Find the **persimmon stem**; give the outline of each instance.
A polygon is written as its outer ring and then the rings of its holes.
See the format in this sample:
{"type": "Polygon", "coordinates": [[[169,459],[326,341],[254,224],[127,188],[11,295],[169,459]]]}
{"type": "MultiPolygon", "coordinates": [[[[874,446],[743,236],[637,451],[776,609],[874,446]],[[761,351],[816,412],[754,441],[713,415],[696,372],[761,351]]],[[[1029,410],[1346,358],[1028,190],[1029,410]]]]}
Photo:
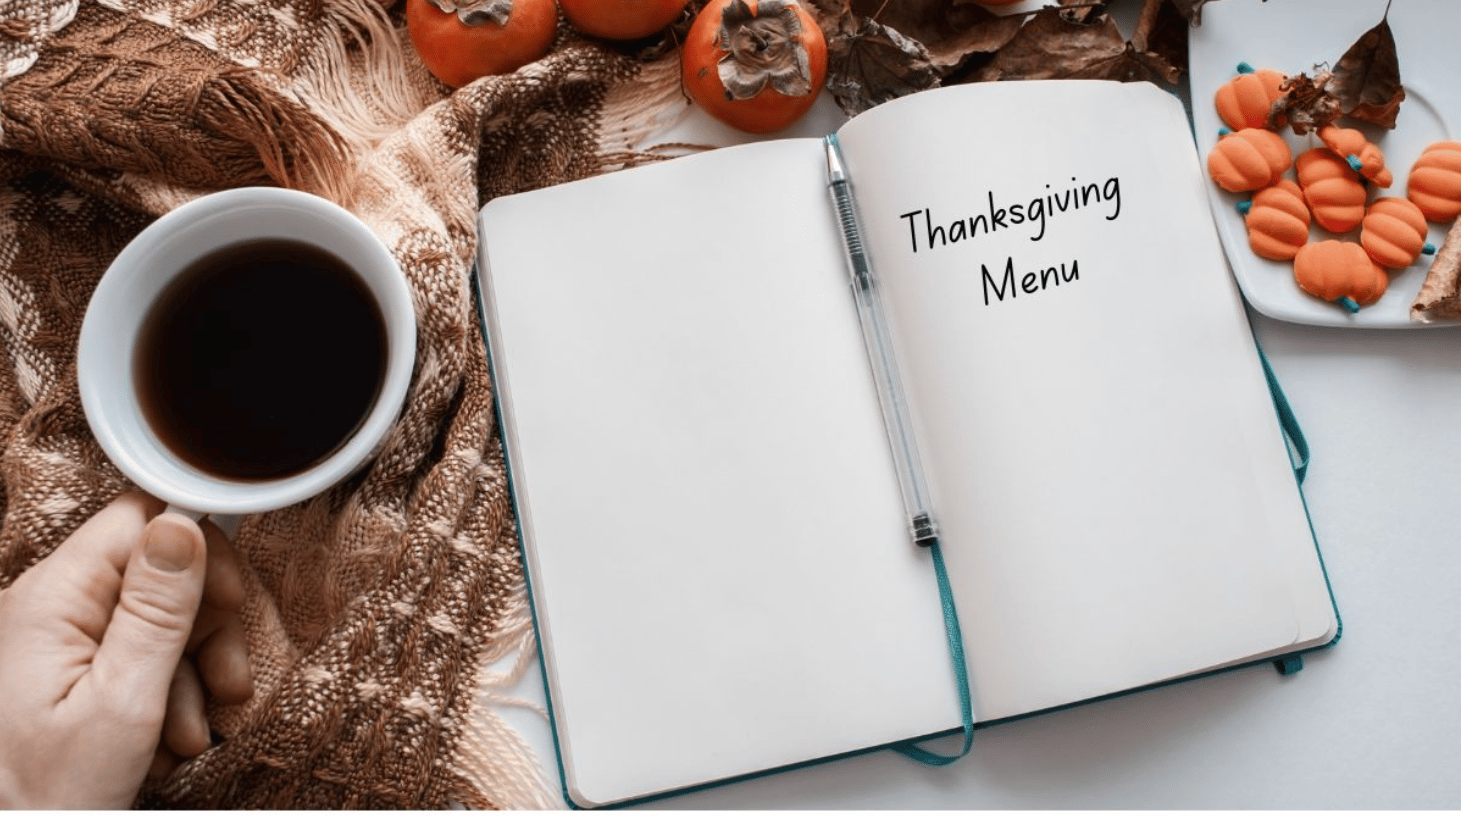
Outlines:
{"type": "Polygon", "coordinates": [[[1344,308],[1348,312],[1352,314],[1358,313],[1361,307],[1355,300],[1347,296],[1344,296],[1336,299],[1336,302],[1344,308]]]}

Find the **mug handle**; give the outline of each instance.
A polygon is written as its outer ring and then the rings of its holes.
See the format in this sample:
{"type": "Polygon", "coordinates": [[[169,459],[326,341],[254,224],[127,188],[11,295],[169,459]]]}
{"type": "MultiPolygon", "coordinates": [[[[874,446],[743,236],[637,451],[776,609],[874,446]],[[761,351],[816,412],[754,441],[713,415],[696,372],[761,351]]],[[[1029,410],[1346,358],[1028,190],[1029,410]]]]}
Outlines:
{"type": "Polygon", "coordinates": [[[196,522],[201,520],[209,514],[178,506],[170,503],[166,507],[164,511],[182,515],[196,522]]]}
{"type": "Polygon", "coordinates": [[[205,513],[168,503],[164,512],[171,512],[179,514],[198,522],[207,517],[222,530],[229,541],[234,542],[243,518],[238,515],[205,513]]]}

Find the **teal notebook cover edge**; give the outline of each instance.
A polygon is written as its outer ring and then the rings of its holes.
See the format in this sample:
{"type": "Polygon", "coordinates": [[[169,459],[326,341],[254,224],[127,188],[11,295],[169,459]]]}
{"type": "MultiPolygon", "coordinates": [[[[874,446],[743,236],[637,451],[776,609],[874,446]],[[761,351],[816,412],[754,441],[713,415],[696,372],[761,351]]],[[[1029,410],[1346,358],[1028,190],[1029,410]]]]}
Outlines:
{"type": "MultiPolygon", "coordinates": [[[[1180,684],[1271,663],[1281,675],[1291,675],[1303,669],[1303,656],[1336,646],[1344,630],[1338,604],[1303,489],[1309,459],[1308,446],[1286,396],[1256,339],[1261,368],[1273,399],[1282,439],[1294,466],[1297,488],[1336,620],[1336,633],[1330,641],[1289,653],[1267,657],[1017,715],[973,724],[975,731],[1180,684]]],[[[963,734],[964,725],[957,725],[951,729],[794,763],[628,800],[590,809],[619,809],[656,802],[876,752],[963,734]]],[[[533,588],[526,570],[524,576],[537,648],[537,656],[562,798],[571,810],[588,810],[573,800],[566,785],[566,775],[547,675],[533,588]]],[[[521,525],[514,470],[508,462],[508,442],[498,388],[494,388],[493,402],[496,431],[506,455],[506,476],[522,564],[526,562],[525,541],[521,525]]],[[[470,268],[471,290],[484,346],[492,385],[497,385],[493,344],[490,338],[477,260],[470,268]]]]}
{"type": "Polygon", "coordinates": [[[583,809],[573,801],[565,782],[566,777],[547,677],[544,654],[541,644],[540,627],[533,586],[526,568],[527,558],[514,469],[510,466],[505,422],[498,388],[493,345],[490,336],[480,278],[479,265],[477,261],[470,268],[470,287],[485,350],[493,396],[493,414],[496,430],[505,458],[506,483],[514,520],[516,535],[537,651],[536,661],[540,671],[542,692],[546,701],[552,743],[563,801],[572,809],[583,809]]]}

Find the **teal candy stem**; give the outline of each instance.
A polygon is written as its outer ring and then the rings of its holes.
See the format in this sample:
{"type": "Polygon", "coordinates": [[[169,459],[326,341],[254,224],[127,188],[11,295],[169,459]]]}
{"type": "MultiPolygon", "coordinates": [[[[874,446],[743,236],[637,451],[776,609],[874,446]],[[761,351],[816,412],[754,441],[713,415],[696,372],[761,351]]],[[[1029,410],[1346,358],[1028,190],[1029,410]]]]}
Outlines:
{"type": "Polygon", "coordinates": [[[1363,165],[1360,159],[1355,154],[1351,154],[1346,157],[1347,164],[1355,171],[1359,173],[1362,169],[1363,165]]]}
{"type": "Polygon", "coordinates": [[[1235,209],[1242,215],[1246,215],[1251,210],[1252,202],[1250,201],[1241,201],[1235,204],[1235,209]]]}
{"type": "Polygon", "coordinates": [[[1247,62],[1239,62],[1236,67],[1236,73],[1243,74],[1253,73],[1255,69],[1247,62]]]}
{"type": "Polygon", "coordinates": [[[1359,313],[1361,306],[1353,299],[1347,296],[1344,296],[1335,300],[1348,312],[1352,314],[1359,313]]]}
{"type": "Polygon", "coordinates": [[[1232,132],[1229,128],[1225,127],[1219,127],[1218,130],[1217,135],[1221,137],[1228,135],[1232,132]]]}
{"type": "Polygon", "coordinates": [[[1429,255],[1433,255],[1436,253],[1437,249],[1434,244],[1430,243],[1424,243],[1424,246],[1422,250],[1422,254],[1429,255]]]}

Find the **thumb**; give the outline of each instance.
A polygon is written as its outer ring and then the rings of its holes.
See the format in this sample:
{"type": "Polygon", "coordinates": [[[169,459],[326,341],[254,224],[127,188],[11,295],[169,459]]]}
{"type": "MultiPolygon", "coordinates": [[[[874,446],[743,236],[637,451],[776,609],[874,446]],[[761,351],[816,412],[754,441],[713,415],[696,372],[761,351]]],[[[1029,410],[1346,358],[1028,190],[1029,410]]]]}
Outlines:
{"type": "Polygon", "coordinates": [[[196,522],[176,513],[164,513],[154,518],[146,525],[123,574],[118,604],[100,644],[92,668],[104,687],[157,713],[161,721],[171,680],[189,637],[201,599],[205,573],[205,547],[203,534],[196,522]]]}

